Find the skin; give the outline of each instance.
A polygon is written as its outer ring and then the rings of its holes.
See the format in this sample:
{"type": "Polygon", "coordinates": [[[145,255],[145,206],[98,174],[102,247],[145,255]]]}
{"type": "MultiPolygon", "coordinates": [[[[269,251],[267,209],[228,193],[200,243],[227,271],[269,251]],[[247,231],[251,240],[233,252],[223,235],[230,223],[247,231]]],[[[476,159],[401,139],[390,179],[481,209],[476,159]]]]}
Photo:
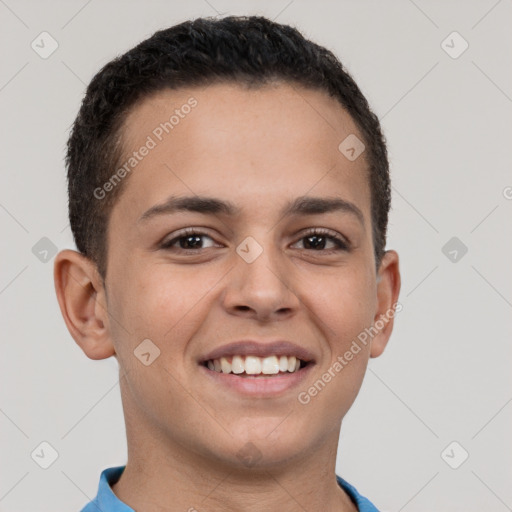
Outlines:
{"type": "Polygon", "coordinates": [[[400,285],[398,253],[388,250],[376,273],[371,231],[370,200],[365,153],[351,163],[337,148],[350,133],[361,137],[354,123],[338,102],[323,93],[281,83],[250,91],[232,83],[157,93],[135,106],[127,118],[123,137],[127,154],[141,146],[156,127],[192,96],[199,102],[131,172],[109,220],[107,274],[104,287],[93,262],[73,250],[63,250],[56,256],[54,271],[56,291],[62,313],[72,337],[90,359],[103,359],[115,355],[120,365],[120,383],[128,440],[128,462],[124,473],[112,489],[119,498],[137,511],[233,510],[260,511],[356,511],[356,507],[335,481],[336,454],[342,421],[360,389],[369,359],[383,353],[393,327],[393,319],[306,405],[298,402],[297,393],[308,389],[345,353],[359,334],[392,309],[398,300],[400,285]],[[316,363],[305,384],[276,398],[248,398],[214,385],[198,369],[197,358],[217,347],[240,338],[289,339],[313,351],[316,363]],[[169,213],[138,223],[143,212],[172,196],[197,195],[229,200],[242,209],[236,217],[190,212],[169,213]],[[339,197],[356,205],[362,213],[364,225],[351,213],[340,211],[304,216],[282,217],[283,204],[303,195],[328,198],[339,197]],[[328,239],[319,249],[307,244],[308,229],[326,228],[349,240],[352,249],[327,252],[336,246],[328,239]],[[160,248],[158,243],[174,239],[187,226],[206,233],[198,249],[160,248]],[[135,348],[147,337],[160,349],[160,356],[146,367],[134,355],[135,348]],[[236,253],[237,246],[251,235],[264,250],[250,265],[236,253]],[[238,455],[251,441],[261,456],[250,468],[238,455]]]}

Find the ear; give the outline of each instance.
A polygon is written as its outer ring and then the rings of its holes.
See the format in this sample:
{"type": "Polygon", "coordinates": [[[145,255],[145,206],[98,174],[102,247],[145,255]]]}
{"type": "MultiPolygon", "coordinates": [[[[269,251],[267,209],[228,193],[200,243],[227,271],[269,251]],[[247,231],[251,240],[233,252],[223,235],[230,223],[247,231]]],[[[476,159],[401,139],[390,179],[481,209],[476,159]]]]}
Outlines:
{"type": "Polygon", "coordinates": [[[374,326],[378,333],[372,339],[370,357],[377,357],[381,355],[385,348],[392,332],[395,314],[402,309],[402,305],[397,303],[401,285],[401,281],[399,269],[399,258],[396,251],[390,250],[384,253],[379,270],[377,278],[377,310],[374,319],[374,326]]]}
{"type": "Polygon", "coordinates": [[[54,263],[54,282],[58,301],[63,318],[72,337],[89,358],[95,360],[108,358],[116,353],[110,337],[107,306],[104,284],[95,264],[89,259],[78,252],[71,250],[63,250],[56,255],[54,263]]]}

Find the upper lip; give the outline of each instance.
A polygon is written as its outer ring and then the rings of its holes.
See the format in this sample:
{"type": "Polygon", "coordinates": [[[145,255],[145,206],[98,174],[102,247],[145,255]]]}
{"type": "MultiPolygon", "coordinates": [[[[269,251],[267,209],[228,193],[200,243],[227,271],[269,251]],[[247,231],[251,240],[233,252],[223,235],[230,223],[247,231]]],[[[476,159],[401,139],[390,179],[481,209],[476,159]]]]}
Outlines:
{"type": "Polygon", "coordinates": [[[222,357],[228,357],[236,355],[252,355],[260,357],[265,357],[275,355],[280,355],[293,356],[306,362],[314,362],[313,354],[307,349],[290,341],[282,340],[273,341],[239,340],[215,348],[200,359],[200,364],[210,360],[219,359],[222,357]]]}

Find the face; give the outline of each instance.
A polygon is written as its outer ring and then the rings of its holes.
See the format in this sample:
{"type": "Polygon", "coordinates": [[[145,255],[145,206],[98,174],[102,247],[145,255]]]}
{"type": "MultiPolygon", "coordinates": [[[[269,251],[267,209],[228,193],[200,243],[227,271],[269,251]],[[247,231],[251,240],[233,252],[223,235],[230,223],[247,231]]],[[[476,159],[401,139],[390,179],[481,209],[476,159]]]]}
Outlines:
{"type": "Polygon", "coordinates": [[[123,135],[127,158],[133,158],[123,191],[112,212],[109,225],[106,287],[108,312],[107,329],[123,374],[122,395],[127,423],[139,425],[137,436],[165,439],[165,443],[220,463],[243,465],[251,456],[269,465],[317,452],[327,438],[337,437],[342,419],[358,393],[372,349],[371,343],[359,343],[350,360],[345,355],[360,334],[374,323],[383,307],[376,278],[365,152],[352,162],[337,148],[349,134],[363,139],[351,118],[336,101],[323,93],[282,84],[249,91],[237,85],[222,85],[160,92],[137,105],[128,116],[123,135]],[[278,363],[295,354],[305,361],[297,372],[286,370],[272,375],[223,373],[241,362],[246,371],[257,371],[258,363],[274,371],[276,358],[245,361],[244,355],[276,356],[278,363]],[[226,356],[226,360],[210,369],[206,360],[226,356]]]}

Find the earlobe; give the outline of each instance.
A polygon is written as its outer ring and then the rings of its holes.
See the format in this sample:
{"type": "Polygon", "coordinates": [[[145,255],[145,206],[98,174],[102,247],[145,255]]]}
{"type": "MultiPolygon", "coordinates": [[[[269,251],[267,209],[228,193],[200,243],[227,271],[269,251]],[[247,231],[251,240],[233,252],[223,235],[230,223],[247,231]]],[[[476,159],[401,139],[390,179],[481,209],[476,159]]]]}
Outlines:
{"type": "Polygon", "coordinates": [[[395,314],[401,310],[401,305],[397,304],[401,285],[401,281],[399,267],[399,258],[397,252],[389,249],[384,255],[380,266],[377,278],[377,310],[374,319],[374,324],[377,334],[373,337],[371,345],[370,357],[378,357],[383,353],[392,332],[395,314]]]}
{"type": "Polygon", "coordinates": [[[67,327],[72,337],[90,359],[105,359],[116,353],[110,337],[107,307],[104,288],[94,263],[86,257],[75,251],[67,249],[59,252],[55,258],[54,267],[54,281],[56,293],[61,312],[67,327]]]}

